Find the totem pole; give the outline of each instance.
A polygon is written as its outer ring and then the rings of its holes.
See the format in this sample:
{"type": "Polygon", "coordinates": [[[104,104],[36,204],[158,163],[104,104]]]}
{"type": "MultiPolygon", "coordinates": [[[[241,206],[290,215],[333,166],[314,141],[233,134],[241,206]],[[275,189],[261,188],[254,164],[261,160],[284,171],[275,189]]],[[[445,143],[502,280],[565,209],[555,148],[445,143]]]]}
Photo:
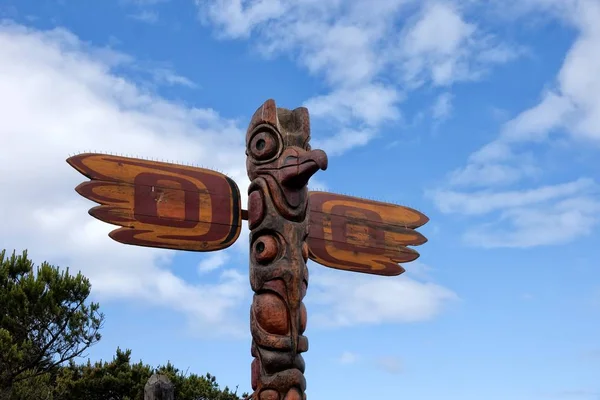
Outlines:
{"type": "Polygon", "coordinates": [[[304,334],[308,314],[302,301],[308,286],[307,259],[325,266],[348,271],[390,276],[402,274],[405,270],[399,264],[415,260],[420,254],[407,246],[425,244],[426,238],[415,230],[429,220],[426,216],[411,208],[325,192],[308,192],[307,185],[310,177],[319,170],[327,169],[327,155],[321,150],[311,150],[308,109],[302,107],[292,110],[277,108],[274,100],[268,100],[254,113],[246,135],[247,172],[250,179],[248,209],[242,210],[238,188],[233,180],[218,172],[196,167],[109,155],[85,153],[70,157],[66,162],[92,180],[81,184],[75,189],[79,194],[100,204],[88,212],[98,219],[121,227],[109,233],[110,238],[125,244],[202,252],[226,249],[238,239],[243,219],[248,221],[250,232],[250,283],[254,294],[250,315],[252,368],[251,379],[254,400],[306,400],[305,364],[301,353],[308,351],[308,341],[304,334]]]}
{"type": "Polygon", "coordinates": [[[306,293],[308,282],[308,269],[306,265],[308,258],[308,180],[318,169],[327,169],[327,155],[321,150],[310,150],[310,132],[308,112],[306,108],[299,108],[292,111],[276,108],[274,101],[267,101],[253,116],[246,136],[248,177],[252,180],[249,189],[248,212],[248,222],[250,230],[250,284],[255,293],[251,309],[252,357],[252,387],[258,394],[257,398],[261,400],[282,399],[290,400],[303,399],[306,383],[303,375],[305,366],[301,353],[308,350],[308,339],[302,335],[306,327],[307,313],[302,300],[306,293]]]}

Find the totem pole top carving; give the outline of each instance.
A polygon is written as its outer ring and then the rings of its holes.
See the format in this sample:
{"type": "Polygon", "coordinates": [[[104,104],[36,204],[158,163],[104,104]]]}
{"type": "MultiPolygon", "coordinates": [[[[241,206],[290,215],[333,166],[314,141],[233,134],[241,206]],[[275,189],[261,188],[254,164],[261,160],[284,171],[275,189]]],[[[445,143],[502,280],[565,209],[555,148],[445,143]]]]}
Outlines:
{"type": "MultiPolygon", "coordinates": [[[[311,150],[309,142],[310,138],[310,128],[308,110],[302,107],[292,111],[287,109],[277,108],[273,100],[268,100],[253,116],[246,135],[247,151],[246,149],[248,177],[253,181],[261,176],[273,195],[274,204],[278,211],[286,218],[292,220],[304,219],[306,211],[308,191],[306,186],[310,178],[316,171],[327,168],[327,155],[321,150],[311,150]]],[[[248,192],[253,192],[251,187],[248,192]]]]}

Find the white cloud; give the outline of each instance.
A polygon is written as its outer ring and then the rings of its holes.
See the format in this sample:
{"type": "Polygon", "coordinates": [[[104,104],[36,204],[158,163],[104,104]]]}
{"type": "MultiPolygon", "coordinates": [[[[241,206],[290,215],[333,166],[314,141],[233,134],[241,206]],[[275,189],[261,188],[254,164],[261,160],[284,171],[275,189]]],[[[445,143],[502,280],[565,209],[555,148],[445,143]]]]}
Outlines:
{"type": "Polygon", "coordinates": [[[342,122],[351,122],[354,118],[371,126],[375,126],[384,121],[391,120],[389,121],[397,120],[400,116],[399,112],[394,105],[400,101],[400,96],[397,91],[392,88],[376,84],[362,86],[357,89],[341,89],[322,96],[313,97],[303,104],[310,110],[311,116],[320,117],[332,118],[342,122]]]}
{"type": "Polygon", "coordinates": [[[599,189],[597,185],[592,179],[582,178],[575,181],[563,184],[545,186],[533,189],[496,192],[485,191],[477,192],[469,192],[439,191],[434,193],[434,200],[441,211],[445,213],[457,213],[469,215],[480,215],[507,208],[524,207],[578,195],[593,195],[598,193],[599,189]]]}
{"type": "Polygon", "coordinates": [[[355,127],[363,125],[375,130],[385,123],[401,120],[399,104],[407,90],[429,83],[446,86],[462,81],[476,79],[484,74],[490,66],[512,60],[517,54],[510,47],[496,43],[496,39],[465,19],[459,10],[446,2],[417,2],[413,0],[384,0],[378,1],[356,0],[351,2],[303,0],[299,1],[275,0],[226,0],[204,1],[196,0],[203,22],[214,26],[221,38],[256,39],[256,47],[267,57],[283,54],[289,54],[312,74],[322,78],[329,87],[329,93],[308,99],[305,103],[314,116],[337,120],[342,125],[339,129],[347,139],[355,131],[359,138],[349,140],[343,151],[368,143],[374,135],[364,136],[364,130],[355,127]],[[411,13],[417,4],[421,10],[413,17],[411,13]]]}
{"type": "Polygon", "coordinates": [[[564,65],[559,74],[559,83],[562,97],[571,101],[576,110],[571,118],[574,119],[571,133],[600,143],[600,98],[598,94],[600,89],[600,77],[597,73],[600,68],[600,55],[597,51],[600,40],[600,30],[597,21],[600,16],[600,3],[593,1],[582,1],[577,14],[579,18],[580,36],[567,55],[564,65]]]}
{"type": "Polygon", "coordinates": [[[514,119],[508,122],[505,126],[502,133],[501,139],[507,143],[516,142],[539,141],[546,139],[548,134],[563,125],[566,119],[573,109],[572,105],[569,100],[554,93],[549,92],[544,95],[542,100],[539,104],[532,108],[523,112],[514,119]]]}
{"type": "Polygon", "coordinates": [[[239,0],[219,0],[208,2],[201,0],[195,0],[196,4],[207,14],[202,16],[209,18],[222,29],[224,35],[232,37],[244,37],[249,35],[254,26],[280,16],[287,10],[280,0],[259,0],[250,2],[239,0]]]}
{"type": "Polygon", "coordinates": [[[406,28],[401,40],[401,53],[404,78],[407,84],[411,86],[418,86],[428,81],[438,86],[446,86],[458,81],[479,79],[487,70],[488,65],[510,61],[518,56],[518,52],[505,45],[496,42],[492,36],[480,32],[480,28],[473,23],[467,22],[460,13],[458,9],[449,2],[426,2],[419,16],[413,23],[406,28]]]}
{"type": "Polygon", "coordinates": [[[367,129],[361,130],[343,129],[334,135],[325,139],[316,139],[312,140],[315,148],[319,148],[327,152],[329,156],[339,155],[354,147],[365,145],[372,138],[376,135],[376,131],[367,129]]]}
{"type": "Polygon", "coordinates": [[[311,262],[311,275],[307,297],[307,307],[316,306],[310,310],[310,323],[322,327],[339,327],[355,325],[363,325],[380,324],[386,322],[411,322],[427,320],[432,318],[439,314],[447,303],[458,299],[457,295],[448,289],[430,282],[423,283],[405,276],[395,277],[383,277],[333,270],[328,270],[323,267],[311,262]],[[398,296],[402,296],[402,301],[398,301],[398,296]]]}
{"type": "Polygon", "coordinates": [[[527,176],[532,177],[538,175],[539,169],[533,165],[529,164],[515,165],[510,165],[498,163],[471,163],[463,167],[452,171],[449,176],[449,184],[453,186],[496,186],[512,184],[527,176]]]}
{"type": "Polygon", "coordinates": [[[461,192],[446,190],[437,191],[432,195],[437,206],[443,213],[455,213],[474,216],[482,216],[492,213],[498,217],[495,221],[483,223],[470,229],[465,233],[464,238],[469,244],[482,247],[519,247],[523,248],[535,246],[562,244],[590,234],[600,221],[597,215],[600,211],[600,188],[592,179],[582,178],[569,183],[550,185],[532,189],[494,192],[490,191],[470,192],[461,192]]]}
{"type": "Polygon", "coordinates": [[[476,29],[474,25],[466,23],[460,16],[455,8],[449,3],[436,2],[432,2],[427,4],[422,11],[422,15],[410,29],[404,38],[405,42],[403,49],[412,55],[429,53],[438,54],[449,56],[453,55],[460,46],[473,34],[476,29]]]}
{"type": "Polygon", "coordinates": [[[532,178],[540,176],[542,172],[540,168],[536,165],[535,159],[528,153],[516,153],[507,141],[500,140],[496,140],[489,143],[473,153],[469,156],[467,165],[456,169],[448,174],[448,185],[453,186],[492,187],[505,186],[516,183],[525,178],[532,178]]]}
{"type": "Polygon", "coordinates": [[[199,263],[198,268],[198,272],[202,275],[216,270],[224,266],[230,259],[229,254],[224,252],[216,252],[214,253],[210,253],[199,263]]]}
{"type": "Polygon", "coordinates": [[[453,81],[457,76],[466,74],[465,66],[461,65],[462,51],[466,49],[467,42],[476,31],[475,26],[464,21],[455,8],[448,3],[434,2],[428,4],[424,7],[420,16],[406,31],[402,38],[402,51],[405,55],[404,72],[408,81],[420,81],[420,75],[425,74],[437,85],[444,85],[453,81]]]}
{"type": "Polygon", "coordinates": [[[178,74],[167,68],[154,68],[150,72],[153,77],[155,82],[162,85],[174,86],[178,85],[192,88],[196,88],[196,84],[186,77],[178,74]]]}
{"type": "Polygon", "coordinates": [[[465,238],[469,243],[483,247],[511,247],[524,248],[536,246],[565,244],[583,236],[589,235],[599,222],[600,202],[596,198],[583,197],[571,197],[564,200],[549,204],[543,204],[528,208],[524,207],[505,210],[501,215],[499,223],[494,223],[477,227],[466,233],[465,238]]]}

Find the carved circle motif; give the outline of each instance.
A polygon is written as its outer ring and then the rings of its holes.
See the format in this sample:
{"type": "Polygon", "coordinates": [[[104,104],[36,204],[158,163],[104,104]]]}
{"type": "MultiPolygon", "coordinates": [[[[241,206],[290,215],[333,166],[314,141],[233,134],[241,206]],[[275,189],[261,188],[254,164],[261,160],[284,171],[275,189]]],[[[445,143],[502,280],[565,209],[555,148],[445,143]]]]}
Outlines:
{"type": "Polygon", "coordinates": [[[270,235],[263,235],[254,242],[253,249],[254,256],[257,262],[264,265],[269,263],[273,261],[277,256],[279,252],[279,245],[278,241],[274,236],[270,235]]]}
{"type": "Polygon", "coordinates": [[[277,295],[270,293],[264,293],[256,296],[254,306],[255,317],[260,327],[269,333],[279,335],[286,335],[289,331],[288,313],[285,303],[277,295]]]}
{"type": "Polygon", "coordinates": [[[249,143],[248,148],[248,152],[257,162],[266,162],[272,160],[279,154],[281,147],[281,142],[278,134],[268,125],[258,126],[249,143]]]}

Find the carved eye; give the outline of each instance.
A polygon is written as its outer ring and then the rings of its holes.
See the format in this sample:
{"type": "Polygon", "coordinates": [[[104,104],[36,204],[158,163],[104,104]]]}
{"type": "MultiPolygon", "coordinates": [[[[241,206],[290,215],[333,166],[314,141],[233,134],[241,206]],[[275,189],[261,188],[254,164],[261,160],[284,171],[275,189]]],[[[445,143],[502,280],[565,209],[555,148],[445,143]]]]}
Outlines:
{"type": "Polygon", "coordinates": [[[275,237],[270,235],[266,235],[258,238],[255,242],[253,246],[254,254],[257,261],[261,264],[266,264],[272,262],[277,256],[279,252],[279,246],[278,242],[275,237]]]}
{"type": "Polygon", "coordinates": [[[271,159],[277,155],[279,148],[279,141],[276,133],[269,129],[264,127],[255,134],[249,144],[249,150],[255,159],[261,161],[271,159]]]}

